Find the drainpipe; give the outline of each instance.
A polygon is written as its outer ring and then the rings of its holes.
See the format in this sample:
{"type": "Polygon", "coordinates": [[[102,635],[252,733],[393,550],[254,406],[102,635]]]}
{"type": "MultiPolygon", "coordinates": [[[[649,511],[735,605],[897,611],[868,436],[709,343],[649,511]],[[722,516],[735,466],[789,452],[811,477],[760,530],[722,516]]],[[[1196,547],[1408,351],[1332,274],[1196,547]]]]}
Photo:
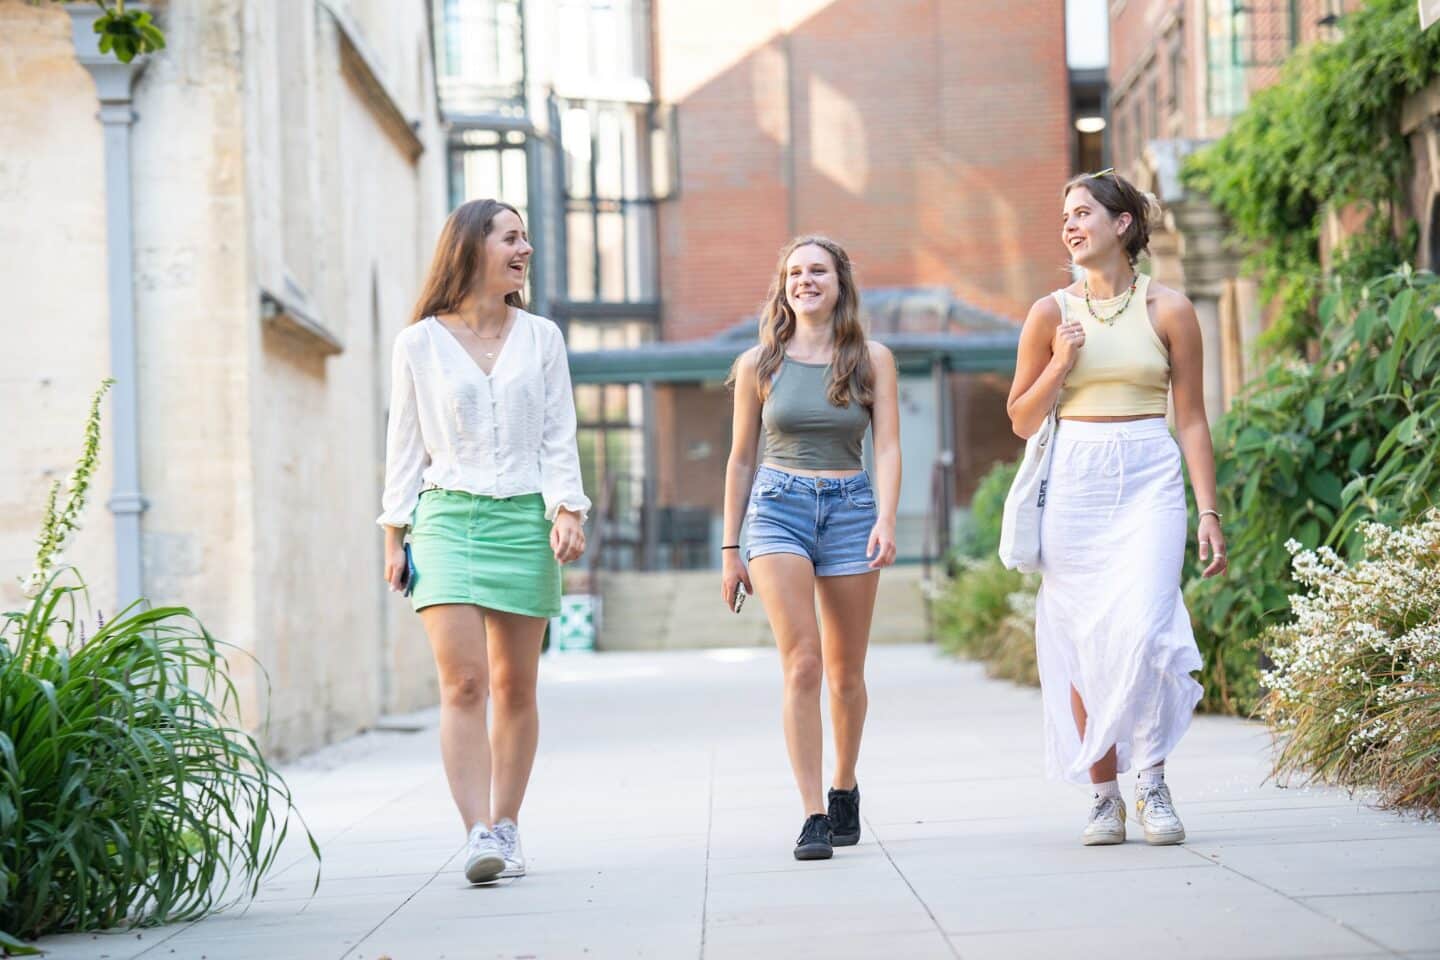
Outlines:
{"type": "MultiPolygon", "coordinates": [[[[100,12],[94,4],[66,4],[72,23],[73,39],[78,61],[94,77],[100,106],[98,117],[104,129],[104,146],[111,374],[116,382],[111,395],[113,407],[114,487],[107,505],[115,517],[117,598],[119,610],[144,596],[140,527],[141,515],[148,505],[140,489],[139,461],[138,369],[134,312],[130,129],[136,117],[131,108],[133,84],[145,65],[143,56],[126,65],[100,51],[93,25],[100,12]]],[[[129,9],[145,9],[141,4],[129,4],[129,9]]]]}

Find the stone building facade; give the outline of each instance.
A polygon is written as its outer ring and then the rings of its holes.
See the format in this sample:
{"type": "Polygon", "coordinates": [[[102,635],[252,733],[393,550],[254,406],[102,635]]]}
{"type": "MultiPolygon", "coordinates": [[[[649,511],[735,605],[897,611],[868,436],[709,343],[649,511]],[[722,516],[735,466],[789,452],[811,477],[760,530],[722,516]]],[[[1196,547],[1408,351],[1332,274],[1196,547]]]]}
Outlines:
{"type": "MultiPolygon", "coordinates": [[[[107,616],[134,595],[190,606],[217,637],[254,657],[233,656],[243,721],[282,754],[297,752],[365,727],[382,714],[433,703],[433,672],[418,620],[383,586],[378,510],[390,343],[405,319],[447,206],[427,0],[171,0],[153,5],[168,48],[134,69],[85,53],[91,4],[52,5],[0,0],[0,222],[0,276],[10,295],[0,359],[0,399],[10,425],[0,466],[0,570],[26,574],[48,482],[71,468],[89,393],[107,373],[122,381],[106,410],[104,465],[81,535],[70,556],[90,581],[93,604],[107,616]],[[138,469],[122,478],[128,453],[138,469]],[[129,217],[116,200],[128,192],[129,217]]],[[[0,602],[13,609],[20,589],[10,576],[0,577],[0,602]]]]}

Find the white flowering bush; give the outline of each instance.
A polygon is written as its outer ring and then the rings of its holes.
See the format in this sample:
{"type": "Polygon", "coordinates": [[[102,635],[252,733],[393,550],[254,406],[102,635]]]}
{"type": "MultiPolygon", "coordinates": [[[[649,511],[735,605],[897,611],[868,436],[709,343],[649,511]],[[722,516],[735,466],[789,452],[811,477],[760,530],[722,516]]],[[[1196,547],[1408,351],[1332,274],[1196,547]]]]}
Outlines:
{"type": "Polygon", "coordinates": [[[1273,666],[1262,677],[1269,690],[1261,711],[1278,736],[1277,776],[1299,775],[1331,783],[1378,789],[1382,805],[1440,815],[1440,509],[1431,508],[1418,522],[1397,529],[1378,523],[1360,524],[1366,557],[1350,564],[1328,546],[1309,551],[1290,540],[1294,578],[1308,590],[1290,598],[1293,621],[1269,630],[1264,637],[1273,666]]]}

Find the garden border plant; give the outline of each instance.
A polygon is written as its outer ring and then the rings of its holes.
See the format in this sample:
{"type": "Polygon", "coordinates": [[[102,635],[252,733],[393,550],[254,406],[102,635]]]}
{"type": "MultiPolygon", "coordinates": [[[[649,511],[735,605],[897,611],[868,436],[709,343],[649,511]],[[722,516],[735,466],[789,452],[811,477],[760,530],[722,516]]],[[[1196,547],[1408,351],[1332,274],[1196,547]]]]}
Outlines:
{"type": "Polygon", "coordinates": [[[318,865],[319,847],[299,816],[285,781],[267,762],[253,736],[232,724],[238,702],[225,657],[249,654],[214,638],[188,608],[135,602],[87,634],[88,593],[77,569],[65,562],[63,551],[77,530],[98,456],[101,400],[111,381],[105,381],[91,403],[84,449],[62,504],[60,483],[51,487],[34,570],[24,581],[29,607],[4,614],[0,629],[0,950],[33,953],[19,938],[120,925],[144,926],[194,919],[255,894],[288,835],[292,813],[299,822],[318,865]]]}

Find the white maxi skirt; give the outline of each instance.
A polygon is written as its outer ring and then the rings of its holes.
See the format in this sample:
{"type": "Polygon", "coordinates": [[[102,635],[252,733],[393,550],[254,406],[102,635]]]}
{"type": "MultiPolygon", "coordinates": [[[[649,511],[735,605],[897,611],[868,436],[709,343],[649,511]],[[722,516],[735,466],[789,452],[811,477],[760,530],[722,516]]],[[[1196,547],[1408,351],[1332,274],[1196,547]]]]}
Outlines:
{"type": "Polygon", "coordinates": [[[1098,423],[1062,420],[1058,426],[1041,520],[1041,581],[1036,610],[1037,660],[1043,695],[1047,777],[1089,784],[1088,768],[1116,746],[1119,772],[1164,761],[1186,731],[1203,688],[1189,675],[1202,664],[1179,588],[1188,524],[1180,452],[1163,418],[1131,422],[1098,423]],[[1070,687],[1079,692],[1088,713],[1086,736],[1081,740],[1072,715],[1070,687]]]}

